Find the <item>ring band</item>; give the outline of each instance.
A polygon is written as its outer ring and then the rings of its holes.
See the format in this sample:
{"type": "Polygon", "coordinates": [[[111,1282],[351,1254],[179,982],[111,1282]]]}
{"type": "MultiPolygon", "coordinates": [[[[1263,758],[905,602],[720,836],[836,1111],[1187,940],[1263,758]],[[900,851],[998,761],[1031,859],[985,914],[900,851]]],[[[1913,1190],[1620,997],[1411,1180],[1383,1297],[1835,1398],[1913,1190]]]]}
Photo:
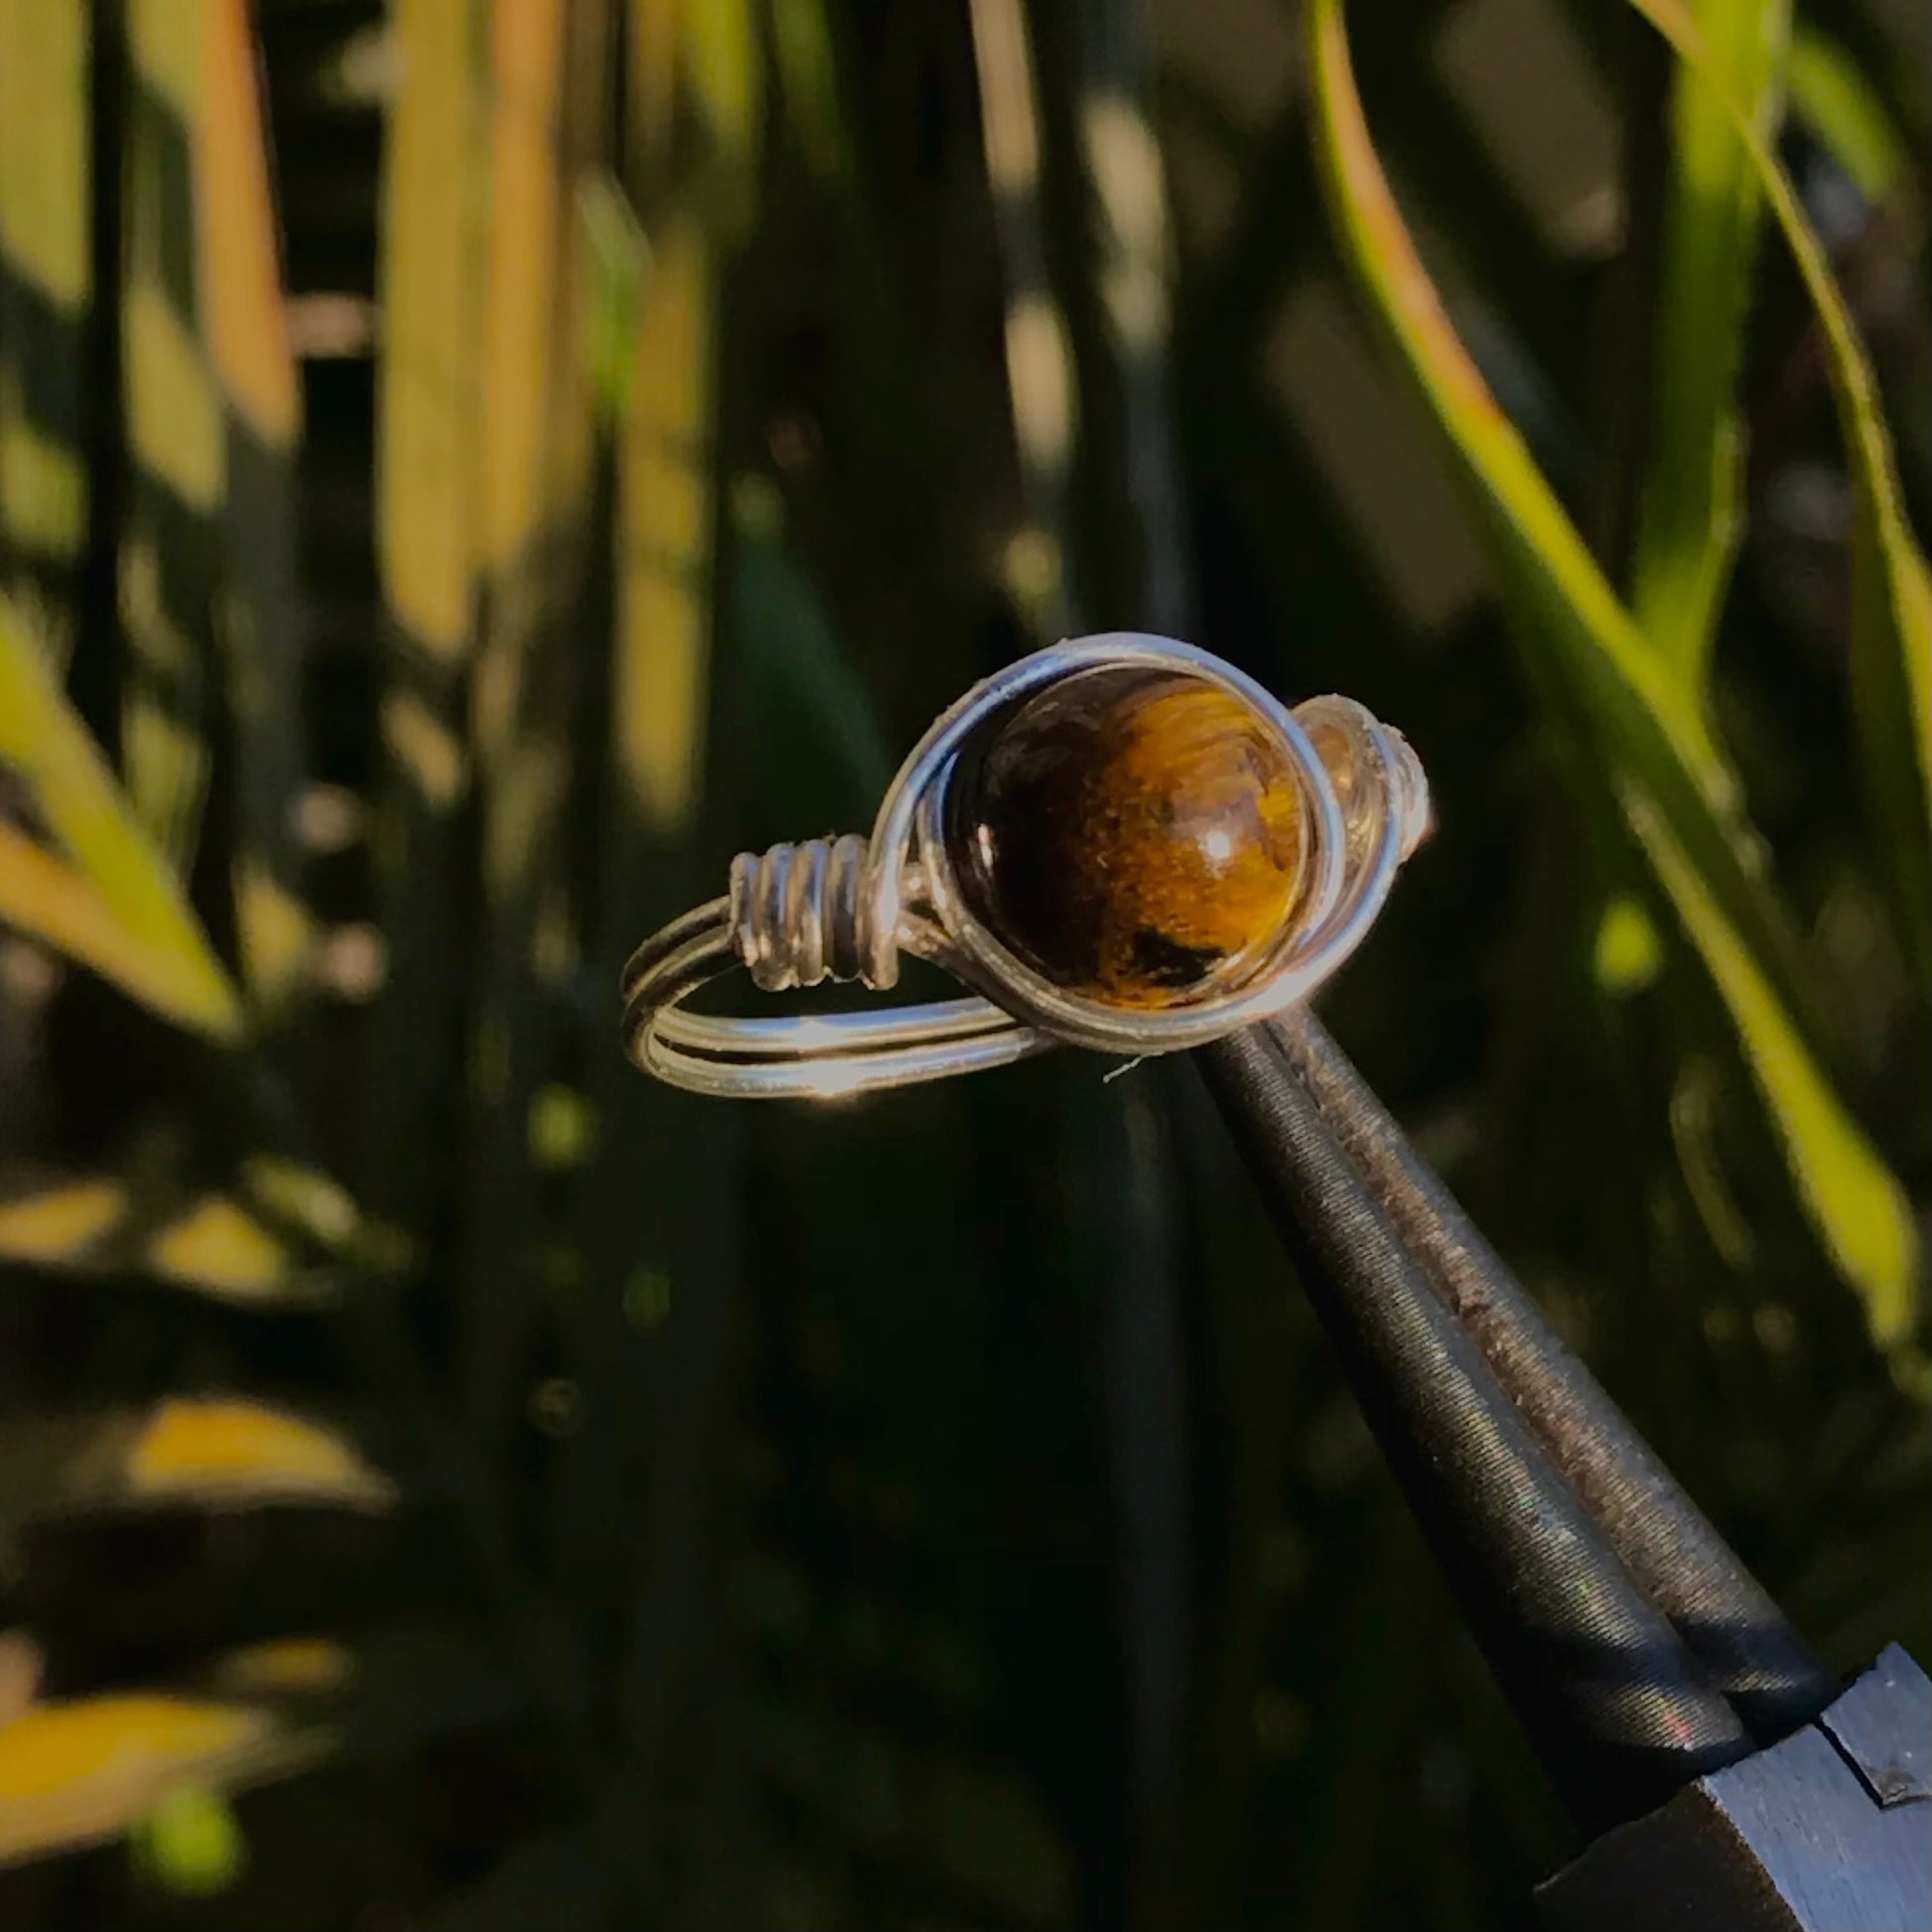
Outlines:
{"type": "MultiPolygon", "coordinates": [[[[623,1047],[641,1069],[674,1085],[717,1096],[833,1098],[992,1067],[1063,1043],[1135,1058],[1198,1045],[1308,1000],[1355,950],[1379,912],[1400,866],[1431,829],[1429,791],[1421,763],[1401,734],[1346,697],[1315,697],[1291,710],[1249,676],[1192,645],[1137,632],[1065,640],[1014,663],[976,686],[933,723],[888,788],[871,835],[813,839],[734,859],[728,893],[671,922],[637,948],[621,977],[623,1047]],[[1232,800],[1241,837],[1259,825],[1275,870],[1254,859],[1238,883],[1281,881],[1282,918],[1249,948],[1173,992],[1170,983],[1228,948],[1187,950],[1155,933],[1106,988],[1069,982],[1001,925],[959,835],[961,766],[1031,730],[1035,741],[1004,761],[1028,783],[1069,745],[1129,745],[1130,777],[1143,787],[1120,809],[1096,791],[1019,792],[1022,799],[1077,798],[1078,836],[1114,840],[1093,859],[1096,880],[1122,879],[1123,841],[1167,832],[1177,807],[1143,797],[1159,732],[1170,735],[1185,766],[1206,754],[1234,773],[1212,798],[1232,800]],[[891,990],[904,954],[934,962],[972,991],[965,998],[884,1011],[727,1019],[693,1014],[682,1003],[709,981],[742,964],[761,990],[778,992],[831,980],[891,990]],[[1118,730],[1069,725],[1081,704],[1109,706],[1130,721],[1118,730]],[[1237,716],[1250,740],[1233,763],[1208,735],[1237,716]]],[[[1156,853],[1144,898],[1173,908],[1184,939],[1201,939],[1202,878],[1233,874],[1246,857],[1219,822],[1179,856],[1156,853]]],[[[1035,810],[1001,852],[1039,833],[1065,834],[1069,813],[1035,810]]],[[[992,852],[997,841],[982,829],[978,852],[992,852]]]]}

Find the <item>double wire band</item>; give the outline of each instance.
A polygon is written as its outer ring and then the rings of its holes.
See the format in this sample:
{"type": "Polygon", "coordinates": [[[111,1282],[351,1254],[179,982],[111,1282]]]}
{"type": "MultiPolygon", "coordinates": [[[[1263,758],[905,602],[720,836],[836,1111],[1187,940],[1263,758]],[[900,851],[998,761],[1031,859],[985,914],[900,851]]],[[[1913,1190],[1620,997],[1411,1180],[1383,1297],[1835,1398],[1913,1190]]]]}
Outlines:
{"type": "Polygon", "coordinates": [[[1134,632],[1066,640],[1014,663],[970,690],[932,725],[889,785],[871,834],[785,843],[733,861],[728,894],[686,913],[640,945],[622,974],[624,1049],[640,1068],[672,1084],[718,1096],[830,1098],[999,1065],[1061,1043],[1132,1057],[1193,1047],[1306,1002],[1356,949],[1380,910],[1398,870],[1431,825],[1427,779],[1407,741],[1351,699],[1327,696],[1288,708],[1248,675],[1191,645],[1134,632]],[[967,795],[988,769],[1009,771],[1028,812],[1003,827],[999,865],[1022,872],[1035,897],[1054,891],[1024,847],[1065,851],[1068,834],[1092,839],[1102,893],[1120,876],[1126,825],[1186,849],[1158,852],[1149,877],[1174,937],[1112,921],[1133,940],[1099,979],[1058,972],[1010,927],[980,875],[996,844],[967,795]],[[725,1018],[692,1013],[683,1004],[707,982],[740,965],[767,993],[839,981],[890,991],[905,954],[935,963],[970,990],[968,997],[903,1008],[778,1017],[725,1018]],[[1223,874],[1253,897],[1257,878],[1278,889],[1279,913],[1230,955],[1208,916],[1223,874]],[[1140,787],[1124,804],[1055,770],[1068,745],[1108,757],[1140,787]],[[1173,773],[1174,798],[1145,797],[1152,770],[1173,773]],[[1219,810],[1202,831],[1189,814],[1203,795],[1219,810]],[[1149,762],[1158,719],[1165,763],[1149,762]],[[1204,764],[1218,772],[1215,786],[1195,782],[1204,764]]]}

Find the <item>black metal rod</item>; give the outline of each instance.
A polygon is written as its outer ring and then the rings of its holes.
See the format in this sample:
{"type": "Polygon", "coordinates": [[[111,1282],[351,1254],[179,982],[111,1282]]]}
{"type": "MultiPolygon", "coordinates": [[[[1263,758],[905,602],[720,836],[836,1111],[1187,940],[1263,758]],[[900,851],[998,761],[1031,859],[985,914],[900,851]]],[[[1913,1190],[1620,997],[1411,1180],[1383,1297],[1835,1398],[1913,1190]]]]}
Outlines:
{"type": "Polygon", "coordinates": [[[1447,1307],[1334,1137],[1274,1034],[1259,1028],[1198,1049],[1195,1056],[1274,1216],[1303,1284],[1341,1357],[1364,1413],[1490,1665],[1575,1819],[1589,1834],[1653,1809],[1694,1778],[1748,1754],[1752,1744],[1736,1712],[1707,1681],[1682,1638],[1647,1597],[1447,1307]]]}
{"type": "Polygon", "coordinates": [[[1549,1321],[1313,1015],[1302,1009],[1271,1025],[1284,1053],[1412,1254],[1654,1604],[1664,1612],[1760,1743],[1772,1743],[1820,1714],[1839,1692],[1836,1679],[1549,1321]]]}

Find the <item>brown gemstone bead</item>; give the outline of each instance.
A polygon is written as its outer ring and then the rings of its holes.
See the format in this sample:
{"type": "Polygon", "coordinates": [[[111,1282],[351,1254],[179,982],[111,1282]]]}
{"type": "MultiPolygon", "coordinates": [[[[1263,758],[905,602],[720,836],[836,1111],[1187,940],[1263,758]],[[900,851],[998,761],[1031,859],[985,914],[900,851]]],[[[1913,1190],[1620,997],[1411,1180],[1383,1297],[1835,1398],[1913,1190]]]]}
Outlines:
{"type": "Polygon", "coordinates": [[[955,775],[950,817],[953,859],[969,905],[1002,944],[1042,975],[1070,992],[1115,1006],[1145,1009],[1178,1006],[1241,980],[1291,917],[1306,874],[1307,832],[1298,780],[1286,749],[1253,707],[1215,684],[1182,674],[1128,668],[1078,673],[1045,689],[994,724],[955,775]]]}

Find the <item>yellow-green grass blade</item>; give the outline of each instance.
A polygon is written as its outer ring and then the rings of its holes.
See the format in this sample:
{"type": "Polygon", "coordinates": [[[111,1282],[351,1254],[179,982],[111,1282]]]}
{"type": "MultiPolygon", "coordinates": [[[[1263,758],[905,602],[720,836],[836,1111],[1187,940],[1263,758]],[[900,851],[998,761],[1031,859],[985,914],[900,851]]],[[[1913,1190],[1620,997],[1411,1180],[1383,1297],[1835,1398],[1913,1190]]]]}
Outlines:
{"type": "Polygon", "coordinates": [[[1004,290],[1007,391],[1020,470],[1024,519],[1006,540],[1007,583],[1035,634],[1049,637],[1082,627],[1072,571],[1069,495],[1077,429],[1078,388],[1065,310],[1048,278],[1040,203],[1040,99],[1025,10],[1017,0],[972,0],[969,10],[978,82],[982,145],[993,204],[1004,290]]]}
{"type": "Polygon", "coordinates": [[[301,429],[301,401],[283,295],[275,211],[248,0],[201,0],[202,102],[197,146],[198,257],[205,331],[226,400],[262,445],[281,454],[292,452],[301,429]]]}
{"type": "MultiPolygon", "coordinates": [[[[472,653],[479,580],[482,506],[478,479],[482,372],[479,340],[488,203],[485,15],[470,0],[398,0],[392,20],[399,75],[388,118],[382,184],[379,283],[382,333],[377,401],[376,551],[390,627],[390,680],[381,700],[381,734],[406,803],[403,814],[446,820],[469,784],[468,761],[450,700],[450,676],[472,653]]],[[[406,855],[392,851],[392,870],[407,869],[406,855]]]]}
{"type": "MultiPolygon", "coordinates": [[[[1665,188],[1650,385],[1650,423],[1630,583],[1631,612],[1641,632],[1695,691],[1700,693],[1741,528],[1742,432],[1736,397],[1742,332],[1748,309],[1761,201],[1756,171],[1727,108],[1698,76],[1680,68],[1673,76],[1669,105],[1670,159],[1665,188]]],[[[1789,0],[1695,0],[1705,39],[1733,98],[1744,104],[1761,138],[1772,134],[1780,112],[1782,59],[1789,34],[1789,0]]]]}
{"type": "Polygon", "coordinates": [[[19,600],[33,585],[43,599],[43,621],[65,642],[72,620],[59,580],[77,561],[83,536],[87,489],[78,446],[80,401],[78,339],[90,294],[87,42],[84,10],[75,6],[47,6],[40,0],[0,0],[0,554],[15,560],[2,589],[19,600]]]}
{"type": "Polygon", "coordinates": [[[532,571],[537,535],[548,508],[544,498],[552,420],[553,335],[560,321],[559,236],[566,226],[561,152],[566,31],[570,9],[565,0],[527,0],[522,6],[498,7],[492,16],[488,185],[490,214],[483,295],[483,410],[479,430],[482,456],[483,560],[494,585],[513,602],[514,584],[532,571]]]}
{"type": "Polygon", "coordinates": [[[585,345],[599,417],[606,425],[620,425],[627,411],[634,373],[634,350],[649,254],[643,231],[618,179],[600,171],[583,182],[577,191],[576,219],[581,229],[580,258],[584,263],[585,345]]]}
{"type": "Polygon", "coordinates": [[[376,450],[376,553],[385,612],[379,721],[385,764],[379,783],[377,857],[387,977],[374,1035],[366,1168],[358,1179],[372,1204],[407,1224],[425,1209],[426,1173],[414,1150],[459,1081],[451,991],[460,977],[459,900],[463,843],[456,816],[473,780],[462,682],[475,654],[482,569],[482,315],[488,215],[488,10],[472,0],[395,0],[388,23],[396,58],[381,181],[376,450]]]}
{"type": "Polygon", "coordinates": [[[567,932],[570,918],[553,879],[568,774],[571,684],[561,652],[589,548],[595,417],[591,367],[584,353],[588,232],[572,217],[580,188],[607,159],[606,81],[588,53],[605,45],[604,0],[533,0],[493,15],[489,241],[483,320],[484,413],[481,429],[487,611],[477,662],[472,724],[482,813],[483,908],[475,971],[481,1017],[470,1074],[474,1181],[466,1207],[467,1281],[461,1353],[467,1404],[480,1438],[500,1431],[516,1410],[515,1380],[535,1309],[528,1291],[528,1258],[536,1241],[536,1197],[524,1127],[544,1070],[546,989],[539,973],[539,927],[547,917],[567,932]]]}
{"type": "Polygon", "coordinates": [[[30,866],[9,880],[7,917],[109,977],[133,998],[172,1021],[217,1039],[232,1040],[241,1031],[240,1002],[172,874],[134,817],[90,738],[13,614],[0,604],[0,761],[13,767],[91,899],[84,899],[45,868],[30,866]]]}
{"type": "Polygon", "coordinates": [[[515,1714],[524,1698],[503,1672],[499,1653],[443,1622],[397,1624],[365,1633],[352,1648],[319,1633],[280,1636],[216,1654],[164,1683],[66,1697],[44,1695],[41,1648],[24,1630],[0,1634],[0,1865],[64,1853],[126,1835],[148,1878],[178,1890],[207,1891],[221,1873],[220,1796],[306,1771],[335,1753],[392,1755],[456,1728],[474,1727],[481,1713],[515,1714]]]}
{"type": "Polygon", "coordinates": [[[328,1299],[332,1286],[326,1275],[312,1269],[248,1207],[221,1193],[151,1201],[137,1185],[120,1176],[41,1173],[0,1184],[0,1260],[70,1276],[139,1275],[241,1308],[281,1308],[328,1299]]]}
{"type": "MultiPolygon", "coordinates": [[[[612,984],[629,947],[696,891],[691,842],[704,782],[714,612],[716,310],[726,197],[711,192],[730,167],[729,146],[714,136],[699,173],[681,170],[689,150],[671,137],[692,118],[720,116],[751,139],[752,107],[731,114],[696,94],[699,57],[687,43],[688,9],[657,0],[624,0],[628,60],[625,145],[608,180],[584,186],[604,280],[623,306],[610,306],[599,351],[614,358],[600,391],[618,410],[613,426],[615,602],[602,812],[607,829],[598,889],[583,908],[581,940],[593,984],[612,984]]],[[[584,1119],[594,1122],[574,1226],[591,1280],[662,1279],[680,1180],[692,1171],[658,1098],[616,1056],[597,1056],[590,1065],[584,1119]]],[[[602,1564],[605,1555],[582,1532],[614,1442],[638,1439],[618,1398],[624,1326],[621,1301],[602,1301],[572,1311],[590,1418],[568,1461],[572,1564],[602,1564]]]]}
{"type": "MultiPolygon", "coordinates": [[[[653,227],[618,454],[619,638],[614,677],[615,752],[624,816],[656,838],[685,831],[701,785],[712,621],[711,575],[715,516],[711,454],[715,398],[715,290],[719,244],[715,228],[686,195],[653,227]]],[[[630,173],[656,191],[667,149],[676,78],[711,141],[710,169],[729,218],[749,188],[762,116],[762,66],[750,0],[672,8],[660,0],[630,0],[633,92],[639,104],[630,173]]]]}
{"type": "Polygon", "coordinates": [[[844,127],[836,58],[825,0],[780,0],[769,12],[776,70],[787,122],[808,165],[822,180],[843,177],[849,166],[849,145],[844,127]]]}
{"type": "Polygon", "coordinates": [[[216,1512],[298,1505],[371,1513],[386,1511],[396,1499],[395,1483],[370,1463],[343,1427],[244,1395],[170,1396],[138,1409],[15,1417],[1,1431],[12,1480],[1,1504],[8,1533],[35,1521],[84,1514],[188,1508],[216,1512]]]}
{"type": "Polygon", "coordinates": [[[69,316],[76,316],[89,294],[88,41],[84,9],[46,6],[35,0],[6,0],[0,7],[0,245],[11,271],[25,278],[69,316]]]}
{"type": "Polygon", "coordinates": [[[620,625],[614,712],[618,768],[630,812],[659,835],[687,828],[701,781],[711,620],[710,588],[713,511],[709,453],[713,381],[713,244],[694,215],[677,211],[652,238],[654,249],[642,301],[630,404],[619,449],[620,625]]]}
{"type": "Polygon", "coordinates": [[[1932,862],[1932,578],[1909,524],[1874,375],[1827,258],[1781,166],[1680,0],[1630,0],[1727,113],[1806,286],[1822,332],[1857,507],[1853,546],[1852,679],[1867,784],[1894,864],[1897,903],[1921,973],[1932,970],[1932,897],[1924,890],[1932,862]]]}
{"type": "Polygon", "coordinates": [[[222,411],[199,317],[193,157],[203,96],[202,0],[128,0],[127,27],[130,79],[124,205],[122,323],[126,424],[132,470],[120,567],[120,614],[129,659],[122,699],[122,767],[129,798],[147,831],[179,872],[187,873],[198,840],[210,767],[204,732],[218,577],[218,520],[227,486],[222,411]]]}
{"type": "Polygon", "coordinates": [[[1727,908],[1756,949],[1771,956],[1785,995],[1796,977],[1789,936],[1760,880],[1762,857],[1741,815],[1738,789],[1691,694],[1652,653],[1455,334],[1412,242],[1371,143],[1352,75],[1339,0],[1315,0],[1311,10],[1317,157],[1346,257],[1453,453],[1514,593],[1539,622],[1533,641],[1583,694],[1609,763],[1631,769],[1668,801],[1700,866],[1721,882],[1727,908]]]}
{"type": "MultiPolygon", "coordinates": [[[[711,445],[714,412],[716,237],[689,195],[673,199],[651,230],[617,454],[618,632],[613,675],[613,751],[622,848],[674,838],[688,829],[702,778],[712,621],[712,575],[715,516],[711,445]]],[[[760,104],[757,49],[745,0],[715,9],[673,7],[664,0],[628,0],[633,116],[627,172],[651,202],[663,194],[674,109],[688,98],[711,133],[717,175],[747,175],[760,104]]],[[[640,849],[614,851],[614,880],[634,879],[617,901],[634,903],[640,849]]]]}
{"type": "Polygon", "coordinates": [[[1575,716],[1620,804],[1668,837],[1677,863],[1666,871],[1655,836],[1644,843],[1693,944],[1698,945],[1759,1076],[1802,1197],[1832,1252],[1879,1325],[1905,1291],[1914,1239],[1890,1174],[1842,1111],[1839,1134],[1818,1107],[1795,1104],[1793,1097],[1831,1089],[1792,1014],[1788,936],[1760,872],[1755,843],[1737,810],[1736,789],[1686,686],[1647,646],[1459,343],[1415,251],[1371,145],[1350,69],[1340,0],[1312,0],[1310,17],[1318,155],[1345,253],[1450,448],[1487,535],[1521,642],[1541,674],[1560,679],[1566,717],[1575,716]],[[1878,1235],[1859,1224],[1873,1211],[1885,1217],[1878,1235]],[[1734,962],[1750,961],[1749,998],[1734,962]],[[1773,1083],[1760,1075],[1771,1064],[1787,1070],[1773,1083]],[[1687,878],[1698,885],[1695,904],[1682,892],[1687,878]]]}
{"type": "Polygon", "coordinates": [[[712,164],[718,170],[744,183],[755,164],[762,110],[762,63],[752,0],[686,0],[675,8],[681,72],[688,95],[713,145],[712,164]]]}
{"type": "Polygon", "coordinates": [[[83,877],[5,819],[0,819],[0,921],[124,985],[140,985],[151,990],[153,955],[129,934],[83,877]]]}
{"type": "Polygon", "coordinates": [[[1870,1330],[1879,1342],[1893,1347],[1907,1340],[1911,1327],[1915,1240],[1909,1200],[1809,1056],[1803,1051],[1749,950],[1740,941],[1655,809],[1638,793],[1625,798],[1626,813],[1685,928],[1707,965],[1738,1029],[1747,1064],[1776,1130],[1802,1196],[1845,1278],[1863,1291],[1870,1330]]]}
{"type": "Polygon", "coordinates": [[[567,768],[567,686],[546,672],[548,653],[564,634],[590,545],[589,517],[595,454],[595,373],[588,354],[592,236],[575,211],[609,158],[603,51],[609,42],[607,0],[536,0],[493,16],[489,178],[492,213],[483,299],[484,410],[480,433],[483,489],[483,553],[489,602],[471,721],[483,796],[485,892],[493,935],[519,979],[529,974],[531,928],[567,768]]]}
{"type": "Polygon", "coordinates": [[[1793,31],[1787,69],[1787,85],[1791,112],[1823,143],[1861,195],[1873,206],[1885,201],[1906,177],[1910,155],[1881,98],[1844,46],[1809,23],[1800,23],[1793,31]]]}
{"type": "Polygon", "coordinates": [[[185,1792],[230,1787],[295,1768],[315,1756],[319,1740],[299,1741],[272,1710],[252,1704],[159,1691],[139,1690],[97,1694],[38,1704],[0,1729],[0,1865],[52,1856],[132,1832],[185,1792]]]}
{"type": "MultiPolygon", "coordinates": [[[[692,98],[684,14],[661,0],[626,0],[629,103],[621,174],[648,229],[622,353],[621,412],[615,428],[615,595],[600,884],[584,907],[582,940],[591,984],[611,985],[637,938],[707,889],[694,871],[693,836],[704,783],[714,613],[718,294],[724,212],[708,182],[674,171],[672,129],[705,108],[692,98]]],[[[661,1096],[617,1054],[597,1054],[588,1065],[586,1114],[597,1134],[577,1185],[573,1230],[588,1280],[619,1283],[618,1296],[575,1298],[567,1315],[584,1398],[584,1427],[574,1436],[564,1463],[561,1561],[570,1572],[601,1572],[611,1551],[596,1527],[609,1469],[647,1441],[648,1428],[622,1397],[629,1316],[645,1283],[661,1284],[694,1157],[661,1096]]],[[[607,245],[627,253],[634,239],[615,207],[607,245]]]]}
{"type": "Polygon", "coordinates": [[[522,1705],[519,1690],[505,1682],[500,1656],[446,1624],[401,1624],[367,1633],[351,1648],[323,1634],[287,1634],[216,1654],[165,1683],[52,1699],[43,1693],[41,1648],[24,1630],[0,1634],[0,1864],[69,1853],[84,1845],[126,1836],[148,1882],[199,1895],[235,1876],[246,1850],[222,1795],[304,1772],[337,1752],[393,1754],[455,1727],[474,1726],[480,1712],[513,1713],[522,1705]]]}
{"type": "Polygon", "coordinates": [[[407,1265],[410,1245],[400,1231],[367,1218],[354,1198],[334,1176],[315,1168],[279,1156],[262,1155],[245,1158],[239,1167],[243,1195],[279,1228],[296,1231],[331,1257],[352,1260],[372,1274],[391,1273],[407,1265]]]}
{"type": "Polygon", "coordinates": [[[674,0],[627,0],[626,17],[628,48],[629,153],[624,157],[632,178],[657,182],[668,161],[678,89],[679,44],[678,8],[674,0]]]}
{"type": "Polygon", "coordinates": [[[400,77],[390,112],[382,194],[381,286],[383,343],[378,374],[377,549],[385,596],[404,636],[440,662],[461,659],[470,644],[477,547],[476,450],[479,374],[476,346],[482,261],[485,131],[479,83],[485,62],[479,8],[470,0],[398,0],[392,22],[400,77]]]}
{"type": "Polygon", "coordinates": [[[251,1398],[176,1396],[137,1414],[107,1418],[93,1426],[63,1463],[55,1506],[61,1510],[178,1506],[226,1509],[297,1503],[376,1512],[394,1501],[394,1483],[371,1465],[339,1428],[251,1398]]]}
{"type": "Polygon", "coordinates": [[[300,392],[286,319],[273,192],[247,0],[202,0],[202,93],[194,146],[200,310],[224,421],[226,460],[220,629],[225,648],[236,772],[237,842],[232,881],[241,957],[250,996],[268,1014],[283,1010],[302,985],[314,935],[302,898],[293,810],[303,761],[295,544],[295,470],[301,426],[300,392]]]}

